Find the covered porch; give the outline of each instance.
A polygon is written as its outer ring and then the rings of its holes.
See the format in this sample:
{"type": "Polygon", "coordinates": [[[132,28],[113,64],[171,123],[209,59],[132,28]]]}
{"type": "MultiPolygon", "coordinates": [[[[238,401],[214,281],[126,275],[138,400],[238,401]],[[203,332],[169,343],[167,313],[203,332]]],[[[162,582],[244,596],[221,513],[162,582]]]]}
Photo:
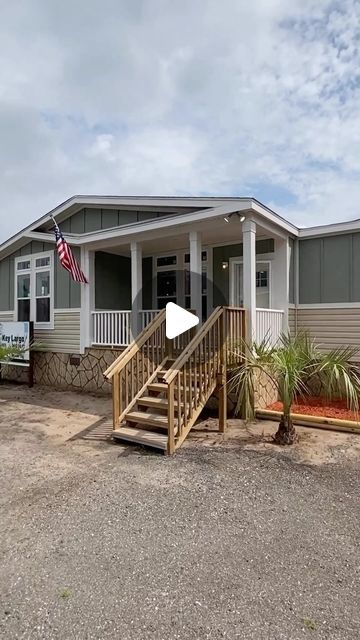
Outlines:
{"type": "Polygon", "coordinates": [[[203,323],[218,306],[242,307],[247,311],[247,338],[260,341],[267,337],[274,344],[288,325],[288,306],[291,299],[293,260],[291,238],[284,230],[268,224],[255,216],[244,216],[240,212],[229,216],[221,216],[196,224],[177,226],[175,219],[172,229],[148,233],[119,240],[110,237],[105,240],[82,247],[82,262],[90,277],[90,285],[83,290],[82,311],[85,328],[84,347],[126,347],[170,301],[195,311],[203,323]]]}

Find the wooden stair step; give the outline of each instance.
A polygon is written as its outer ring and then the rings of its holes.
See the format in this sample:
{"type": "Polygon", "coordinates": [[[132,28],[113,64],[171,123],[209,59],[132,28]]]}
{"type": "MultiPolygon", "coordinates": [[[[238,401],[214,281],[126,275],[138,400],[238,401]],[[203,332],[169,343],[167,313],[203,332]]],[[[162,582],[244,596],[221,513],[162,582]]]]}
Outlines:
{"type": "Polygon", "coordinates": [[[132,427],[122,427],[113,431],[113,439],[131,442],[148,446],[159,449],[163,451],[167,451],[167,435],[160,434],[152,431],[147,431],[143,429],[139,429],[132,427]]]}
{"type": "Polygon", "coordinates": [[[151,391],[160,392],[166,392],[167,388],[168,390],[168,385],[164,383],[154,382],[147,385],[147,389],[151,391]]]}
{"type": "Polygon", "coordinates": [[[150,426],[153,426],[167,430],[168,426],[167,416],[154,413],[148,413],[140,411],[131,411],[125,415],[125,421],[127,422],[143,424],[150,426]]]}
{"type": "MultiPolygon", "coordinates": [[[[156,397],[152,396],[143,396],[137,400],[137,405],[152,408],[156,408],[167,409],[168,407],[168,400],[165,398],[156,397]]],[[[178,404],[175,400],[174,405],[174,407],[177,408],[178,404]]]]}
{"type": "MultiPolygon", "coordinates": [[[[166,392],[169,386],[165,383],[155,382],[147,385],[147,390],[158,392],[166,392]]],[[[193,393],[194,389],[194,385],[190,389],[193,393]]],[[[175,385],[175,393],[177,392],[177,388],[175,385]]],[[[189,386],[185,388],[189,391],[189,386]]],[[[181,385],[180,389],[183,390],[183,388],[181,385]]],[[[196,386],[198,387],[198,383],[196,386]]]]}

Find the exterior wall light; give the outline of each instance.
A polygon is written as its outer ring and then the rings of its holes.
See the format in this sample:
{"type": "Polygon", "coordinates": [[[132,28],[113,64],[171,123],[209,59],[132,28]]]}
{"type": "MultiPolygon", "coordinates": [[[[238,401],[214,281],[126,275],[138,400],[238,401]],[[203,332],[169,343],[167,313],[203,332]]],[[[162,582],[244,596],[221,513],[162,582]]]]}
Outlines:
{"type": "Polygon", "coordinates": [[[228,269],[229,264],[228,261],[222,261],[222,269],[224,270],[228,269]]]}
{"type": "Polygon", "coordinates": [[[229,223],[231,219],[234,215],[238,216],[238,218],[241,223],[245,221],[245,215],[242,215],[238,212],[233,212],[228,215],[229,216],[224,216],[223,220],[224,218],[225,223],[229,223]]]}

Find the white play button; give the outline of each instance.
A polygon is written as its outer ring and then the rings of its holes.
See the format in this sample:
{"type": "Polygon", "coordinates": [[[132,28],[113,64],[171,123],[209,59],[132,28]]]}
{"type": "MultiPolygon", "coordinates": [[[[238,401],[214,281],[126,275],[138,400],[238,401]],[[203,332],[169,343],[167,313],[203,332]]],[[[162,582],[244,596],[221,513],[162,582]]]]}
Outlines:
{"type": "Polygon", "coordinates": [[[166,337],[169,339],[173,339],[197,325],[199,322],[199,318],[194,314],[171,302],[166,304],[166,337]]]}

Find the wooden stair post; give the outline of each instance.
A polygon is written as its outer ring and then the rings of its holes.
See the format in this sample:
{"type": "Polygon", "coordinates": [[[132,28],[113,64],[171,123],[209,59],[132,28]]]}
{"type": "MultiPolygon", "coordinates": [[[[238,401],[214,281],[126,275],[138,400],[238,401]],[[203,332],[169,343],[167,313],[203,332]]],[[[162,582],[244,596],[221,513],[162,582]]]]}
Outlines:
{"type": "Polygon", "coordinates": [[[171,382],[168,386],[168,440],[167,452],[170,456],[174,453],[175,449],[174,418],[174,382],[171,382]]]}
{"type": "Polygon", "coordinates": [[[119,418],[121,411],[121,401],[120,396],[121,392],[120,383],[120,376],[118,372],[116,372],[113,377],[112,384],[112,393],[113,415],[113,428],[114,430],[118,427],[119,423],[119,418]]]}
{"type": "Polygon", "coordinates": [[[227,421],[227,355],[226,332],[226,309],[223,309],[222,315],[220,319],[219,345],[220,365],[220,369],[218,373],[217,379],[219,406],[219,431],[223,433],[225,432],[227,421]]]}

